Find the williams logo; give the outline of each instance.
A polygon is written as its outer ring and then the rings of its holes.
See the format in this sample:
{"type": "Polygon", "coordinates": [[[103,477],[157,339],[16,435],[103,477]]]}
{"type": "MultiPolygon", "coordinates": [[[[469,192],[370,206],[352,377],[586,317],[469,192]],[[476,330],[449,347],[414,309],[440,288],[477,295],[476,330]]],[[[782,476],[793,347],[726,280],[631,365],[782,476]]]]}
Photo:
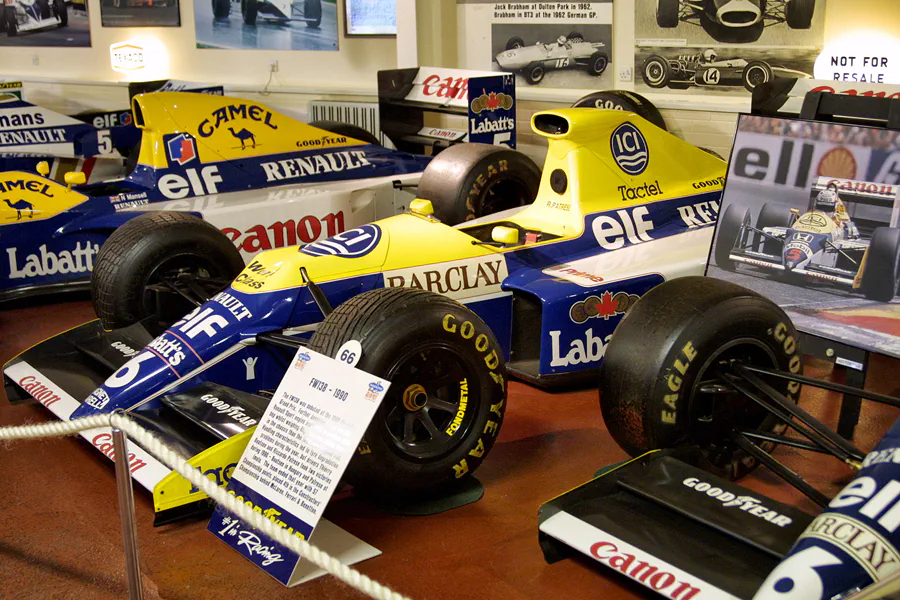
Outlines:
{"type": "Polygon", "coordinates": [[[638,129],[630,123],[626,122],[619,126],[613,133],[610,140],[612,153],[615,161],[624,172],[633,176],[643,173],[649,163],[649,150],[646,140],[638,129]]]}
{"type": "Polygon", "coordinates": [[[355,258],[363,256],[369,253],[377,246],[381,236],[381,230],[377,225],[370,224],[349,230],[324,240],[305,245],[301,248],[301,252],[314,256],[337,256],[347,258],[355,258]]]}
{"type": "Polygon", "coordinates": [[[512,96],[502,93],[491,92],[490,94],[485,93],[473,99],[471,103],[471,109],[475,114],[479,114],[483,111],[488,111],[492,112],[499,109],[508,110],[512,108],[513,104],[513,100],[512,96]]]}
{"type": "Polygon", "coordinates": [[[197,156],[196,146],[193,138],[183,133],[169,139],[166,143],[170,162],[174,162],[182,166],[194,160],[197,156]]]}

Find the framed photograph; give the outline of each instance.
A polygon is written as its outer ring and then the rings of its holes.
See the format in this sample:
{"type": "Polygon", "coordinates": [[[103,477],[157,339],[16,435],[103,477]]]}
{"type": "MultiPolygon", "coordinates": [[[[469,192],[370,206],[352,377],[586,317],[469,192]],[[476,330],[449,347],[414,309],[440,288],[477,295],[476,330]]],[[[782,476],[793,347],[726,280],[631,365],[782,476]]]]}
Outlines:
{"type": "Polygon", "coordinates": [[[101,12],[101,23],[103,27],[181,27],[179,0],[101,0],[100,6],[101,12]]]}
{"type": "Polygon", "coordinates": [[[350,36],[395,36],[397,31],[396,18],[396,0],[344,0],[345,14],[345,35],[350,36]]]}
{"type": "Polygon", "coordinates": [[[783,308],[800,331],[889,356],[900,357],[900,201],[900,131],[824,122],[742,115],[739,120],[707,274],[755,290],[783,308]]]}

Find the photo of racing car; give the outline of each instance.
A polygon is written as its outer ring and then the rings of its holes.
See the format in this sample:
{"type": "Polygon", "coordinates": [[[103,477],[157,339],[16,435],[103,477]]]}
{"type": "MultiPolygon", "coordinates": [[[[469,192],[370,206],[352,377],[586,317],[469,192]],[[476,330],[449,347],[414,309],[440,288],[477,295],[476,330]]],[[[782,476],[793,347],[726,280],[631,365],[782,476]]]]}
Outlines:
{"type": "Polygon", "coordinates": [[[729,204],[720,221],[716,244],[715,259],[717,267],[732,271],[740,264],[795,277],[833,283],[853,291],[862,292],[867,299],[888,303],[895,297],[900,279],[900,227],[875,227],[868,235],[861,235],[859,227],[849,216],[845,203],[882,205],[892,209],[897,197],[897,188],[891,185],[840,179],[819,176],[814,183],[807,212],[772,204],[763,204],[755,225],[751,224],[750,210],[738,204],[729,204]]]}
{"type": "MultiPolygon", "coordinates": [[[[19,355],[3,368],[9,397],[36,393],[61,420],[123,408],[192,458],[191,463],[224,485],[251,432],[245,420],[195,436],[208,393],[256,419],[300,347],[332,355],[350,338],[361,342],[360,369],[393,382],[346,476],[358,490],[389,497],[422,497],[445,491],[476,471],[489,452],[502,424],[509,375],[546,387],[595,377],[613,330],[632,301],[665,280],[702,271],[718,209],[725,162],[677,138],[629,111],[574,108],[535,113],[531,127],[551,145],[536,202],[450,227],[434,218],[425,174],[410,212],[350,229],[325,240],[260,253],[222,292],[205,291],[189,281],[135,286],[148,253],[136,228],[152,223],[157,240],[200,232],[165,211],[140,217],[114,233],[96,258],[94,296],[101,318],[54,337],[19,355]],[[143,319],[128,312],[135,299],[150,298],[154,311],[143,319]]],[[[204,497],[134,444],[134,477],[152,493],[160,523],[204,497]]],[[[467,181],[481,172],[478,157],[469,156],[436,182],[467,181]]]]}
{"type": "Polygon", "coordinates": [[[603,49],[607,46],[601,42],[594,43],[585,41],[581,33],[573,31],[566,36],[561,36],[552,43],[537,42],[527,46],[521,37],[511,37],[506,44],[506,49],[494,58],[502,69],[521,73],[531,85],[541,83],[546,72],[550,70],[569,68],[584,68],[589,75],[601,76],[609,64],[609,53],[603,49]]]}
{"type": "Polygon", "coordinates": [[[132,27],[165,26],[177,27],[181,25],[179,4],[178,0],[102,0],[100,5],[102,26],[107,27],[132,27]]]}
{"type": "Polygon", "coordinates": [[[12,37],[16,36],[21,32],[28,32],[57,27],[62,28],[68,26],[68,9],[64,0],[12,0],[5,3],[3,14],[0,14],[0,25],[0,33],[5,32],[7,36],[12,37]]]}
{"type": "Polygon", "coordinates": [[[726,28],[747,28],[760,24],[767,26],[784,22],[792,29],[810,29],[815,8],[815,0],[657,0],[656,20],[659,28],[674,28],[681,22],[700,24],[704,21],[726,28]]]}
{"type": "Polygon", "coordinates": [[[742,86],[750,93],[758,85],[780,78],[811,78],[810,74],[780,66],[774,66],[763,60],[748,60],[741,58],[721,59],[715,49],[708,49],[694,54],[682,54],[672,58],[667,58],[658,54],[653,54],[644,60],[641,69],[641,76],[644,83],[651,88],[687,89],[693,87],[733,87],[742,86]]]}
{"type": "MultiPolygon", "coordinates": [[[[67,173],[64,186],[50,178],[49,164],[35,171],[19,170],[0,173],[0,247],[4,267],[0,271],[0,301],[45,292],[87,289],[96,254],[113,231],[146,212],[177,211],[182,219],[195,214],[208,222],[192,217],[183,237],[169,236],[154,250],[155,260],[145,275],[154,281],[195,273],[229,282],[258,251],[316,241],[406,209],[413,197],[407,190],[417,184],[431,159],[381,147],[372,135],[358,127],[336,122],[303,123],[256,103],[226,96],[180,92],[158,92],[134,97],[132,107],[134,122],[141,132],[139,155],[125,178],[84,185],[88,172],[67,173]],[[166,267],[162,265],[174,253],[179,259],[166,267]]],[[[502,146],[461,145],[450,148],[440,164],[452,171],[454,157],[466,156],[482,164],[480,178],[466,188],[439,185],[430,196],[437,212],[447,218],[462,220],[530,202],[536,195],[540,169],[524,155],[502,146]]],[[[30,135],[60,135],[64,128],[42,116],[51,128],[30,130],[30,135]]],[[[76,125],[90,139],[106,139],[104,132],[84,123],[76,125]]],[[[20,101],[24,111],[17,118],[35,120],[36,108],[20,101]]],[[[150,236],[156,222],[151,214],[141,230],[150,236]]]]}

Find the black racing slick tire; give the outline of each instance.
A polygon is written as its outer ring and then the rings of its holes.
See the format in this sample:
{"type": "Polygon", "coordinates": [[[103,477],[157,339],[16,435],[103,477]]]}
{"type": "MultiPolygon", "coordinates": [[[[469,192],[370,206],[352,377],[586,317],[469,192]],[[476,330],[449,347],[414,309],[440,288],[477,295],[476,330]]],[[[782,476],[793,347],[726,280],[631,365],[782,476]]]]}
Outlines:
{"type": "Polygon", "coordinates": [[[652,88],[657,89],[665,87],[668,84],[671,77],[671,68],[668,60],[662,56],[656,55],[652,55],[644,61],[641,70],[641,75],[645,84],[652,88]]]}
{"type": "Polygon", "coordinates": [[[382,145],[380,141],[377,137],[367,130],[359,126],[338,121],[323,120],[309,122],[310,125],[337,135],[349,137],[368,144],[382,145]]]}
{"type": "Polygon", "coordinates": [[[134,218],[115,230],[102,246],[95,260],[91,281],[91,292],[94,309],[104,328],[110,330],[127,326],[156,313],[155,299],[148,293],[147,287],[168,277],[193,276],[198,277],[198,285],[212,285],[209,296],[225,286],[216,281],[229,282],[244,268],[243,258],[228,237],[211,224],[187,213],[152,211],[134,218]]]}
{"type": "Polygon", "coordinates": [[[743,84],[747,90],[752,92],[754,88],[761,84],[770,82],[775,78],[771,67],[767,62],[757,60],[755,61],[750,61],[744,68],[741,75],[743,84]]]}
{"type": "MultiPolygon", "coordinates": [[[[737,391],[724,377],[733,372],[735,363],[799,373],[803,367],[797,332],[784,312],[774,303],[752,291],[724,280],[697,276],[674,279],[654,288],[635,304],[616,329],[607,347],[600,375],[600,403],[606,425],[614,440],[633,457],[650,450],[697,444],[701,448],[706,470],[734,481],[758,466],[755,459],[738,448],[730,436],[735,429],[780,433],[786,427],[776,417],[737,391]]],[[[764,376],[764,381],[795,403],[801,384],[764,376]]],[[[763,449],[770,452],[772,443],[760,444],[763,449]]]]}
{"type": "Polygon", "coordinates": [[[68,26],[68,16],[67,7],[64,0],[53,0],[53,5],[55,14],[59,19],[59,26],[60,28],[68,26]]]}
{"type": "Polygon", "coordinates": [[[584,42],[584,36],[580,32],[572,31],[567,36],[567,41],[571,43],[577,43],[584,42]]]}
{"type": "Polygon", "coordinates": [[[510,38],[507,42],[505,49],[510,50],[524,47],[524,41],[521,37],[515,36],[510,38]]]}
{"type": "Polygon", "coordinates": [[[680,0],[658,0],[657,5],[656,18],[658,26],[662,28],[673,28],[678,25],[679,19],[680,0]]]}
{"type": "Polygon", "coordinates": [[[730,204],[718,220],[715,246],[713,254],[717,267],[733,272],[736,268],[736,263],[730,257],[731,251],[736,247],[743,247],[750,224],[750,212],[747,208],[734,204],[730,204]]]}
{"type": "Polygon", "coordinates": [[[545,69],[543,63],[537,62],[529,65],[525,68],[524,72],[526,80],[530,85],[536,85],[540,83],[544,77],[545,73],[545,69]]]}
{"type": "Polygon", "coordinates": [[[573,108],[585,107],[626,111],[635,113],[662,129],[666,130],[666,124],[659,110],[646,98],[633,92],[618,90],[606,90],[592,93],[582,97],[573,104],[573,108]]]}
{"type": "Polygon", "coordinates": [[[587,70],[589,75],[594,76],[600,76],[606,69],[609,63],[609,58],[607,54],[599,51],[593,54],[590,59],[587,70]]]}
{"type": "Polygon", "coordinates": [[[455,225],[480,217],[531,203],[536,198],[542,172],[531,159],[521,152],[500,146],[475,143],[451,145],[431,160],[421,176],[417,192],[418,197],[431,201],[434,209],[434,216],[449,225],[455,225]]]}
{"type": "MultiPolygon", "coordinates": [[[[761,231],[767,227],[789,227],[793,221],[793,215],[788,207],[781,205],[766,203],[761,208],[757,222],[756,228],[761,231]]],[[[764,253],[780,258],[783,252],[783,242],[766,238],[759,234],[758,237],[762,240],[761,249],[764,253]]]]}
{"type": "Polygon", "coordinates": [[[900,229],[888,227],[879,227],[874,230],[865,258],[865,264],[861,282],[862,291],[867,299],[879,302],[891,302],[896,294],[900,277],[900,229]]]}
{"type": "Polygon", "coordinates": [[[793,29],[810,29],[815,7],[815,0],[790,0],[787,4],[785,12],[788,26],[793,29]]]}
{"type": "Polygon", "coordinates": [[[316,330],[308,348],[334,358],[343,344],[356,339],[363,349],[357,368],[392,382],[345,474],[347,481],[367,493],[383,497],[404,498],[442,493],[474,472],[494,445],[505,412],[506,380],[504,357],[493,334],[480,318],[464,306],[439,294],[408,288],[382,288],[358,295],[337,307],[316,330]]]}
{"type": "Polygon", "coordinates": [[[5,6],[6,28],[7,37],[14,37],[18,35],[18,25],[14,6],[5,6]]]}
{"type": "Polygon", "coordinates": [[[226,19],[229,17],[231,8],[231,0],[212,0],[212,4],[213,14],[215,19],[226,19]]]}
{"type": "Polygon", "coordinates": [[[307,18],[306,25],[310,28],[319,28],[322,20],[322,7],[321,0],[305,0],[304,5],[304,18],[307,18]]]}
{"type": "Polygon", "coordinates": [[[255,26],[256,24],[259,6],[258,0],[242,0],[242,16],[245,24],[249,26],[255,26]]]}

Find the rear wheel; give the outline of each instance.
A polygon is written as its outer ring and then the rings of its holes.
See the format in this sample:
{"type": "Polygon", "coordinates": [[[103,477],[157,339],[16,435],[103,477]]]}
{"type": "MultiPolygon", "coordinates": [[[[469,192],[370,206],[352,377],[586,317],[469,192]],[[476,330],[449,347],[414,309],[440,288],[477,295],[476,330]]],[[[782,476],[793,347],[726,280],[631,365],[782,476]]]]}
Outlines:
{"type": "Polygon", "coordinates": [[[572,31],[567,36],[567,40],[571,43],[577,43],[584,42],[584,38],[582,34],[578,32],[572,31]]]}
{"type": "Polygon", "coordinates": [[[880,227],[875,229],[866,254],[864,270],[861,283],[862,290],[867,299],[882,302],[891,302],[896,294],[900,277],[900,228],[880,227]]]}
{"type": "Polygon", "coordinates": [[[545,72],[544,67],[542,63],[533,63],[526,68],[525,73],[527,82],[532,85],[538,84],[543,79],[545,72]]]}
{"type": "Polygon", "coordinates": [[[249,26],[256,26],[259,4],[258,0],[243,0],[242,4],[242,8],[244,23],[249,26]]]}
{"type": "Polygon", "coordinates": [[[338,135],[352,138],[368,144],[382,145],[380,141],[369,131],[359,126],[338,121],[322,120],[309,122],[309,125],[338,135]]]}
{"type": "MultiPolygon", "coordinates": [[[[600,375],[600,399],[604,420],[614,440],[633,457],[649,450],[688,445],[700,446],[707,470],[730,479],[740,478],[757,466],[756,460],[739,449],[730,436],[735,429],[751,429],[780,434],[785,424],[731,387],[724,376],[732,372],[734,363],[799,373],[802,367],[797,332],[784,312],[768,299],[733,283],[706,277],[684,277],[667,282],[649,291],[630,311],[616,329],[606,351],[600,375]]],[[[768,384],[796,403],[800,384],[764,376],[768,384]]],[[[772,443],[760,444],[764,450],[771,450],[772,443]]]]}
{"type": "Polygon", "coordinates": [[[68,26],[68,14],[66,5],[64,0],[53,0],[54,11],[56,15],[59,19],[59,26],[60,28],[68,26]]]}
{"type": "Polygon", "coordinates": [[[743,245],[747,230],[750,224],[750,212],[746,208],[733,204],[728,206],[724,213],[719,219],[714,253],[715,263],[719,268],[731,271],[735,270],[737,264],[729,257],[732,249],[743,245]]]}
{"type": "Polygon", "coordinates": [[[588,67],[588,73],[593,76],[600,76],[607,68],[609,61],[608,56],[602,52],[595,52],[591,58],[588,67]]]}
{"type": "Polygon", "coordinates": [[[231,6],[231,0],[212,0],[212,5],[214,17],[216,19],[226,19],[229,17],[231,6]]]}
{"type": "Polygon", "coordinates": [[[542,172],[533,161],[523,153],[504,147],[485,144],[468,143],[454,145],[444,150],[430,162],[422,174],[417,193],[418,197],[432,202],[435,216],[447,225],[454,225],[483,216],[531,203],[536,198],[542,172]]]}
{"type": "Polygon", "coordinates": [[[744,86],[748,91],[752,91],[757,86],[770,81],[774,78],[773,72],[771,66],[767,63],[763,61],[752,61],[747,64],[742,72],[742,79],[744,86]]]}
{"type": "Polygon", "coordinates": [[[306,24],[308,28],[317,28],[320,26],[322,17],[322,9],[321,0],[305,0],[304,7],[304,17],[307,19],[306,24]]]}
{"type": "Polygon", "coordinates": [[[109,330],[127,326],[154,314],[162,315],[161,320],[171,317],[177,318],[193,308],[175,289],[187,289],[197,302],[202,302],[226,287],[244,266],[242,257],[230,240],[212,224],[185,213],[154,211],[136,217],[114,231],[102,246],[95,260],[91,281],[91,292],[94,308],[104,328],[109,330]],[[150,286],[159,286],[172,291],[159,297],[150,286]],[[166,306],[157,306],[157,298],[168,298],[166,306]]]}
{"type": "MultiPolygon", "coordinates": [[[[762,207],[757,220],[757,229],[762,230],[767,227],[789,227],[793,221],[793,216],[788,207],[767,203],[762,207]]],[[[762,251],[770,255],[781,257],[784,243],[766,238],[760,235],[762,242],[762,251]]]]}
{"type": "Polygon", "coordinates": [[[506,45],[506,50],[510,50],[524,47],[524,42],[522,38],[516,36],[509,39],[506,45]]]}
{"type": "Polygon", "coordinates": [[[658,0],[656,16],[658,26],[662,28],[672,28],[678,26],[678,16],[680,5],[680,0],[658,0]]]}
{"type": "Polygon", "coordinates": [[[643,62],[641,73],[642,78],[647,85],[652,88],[657,89],[665,87],[668,83],[671,76],[671,69],[668,60],[661,56],[657,55],[652,55],[643,62]]]}
{"type": "Polygon", "coordinates": [[[815,0],[791,0],[787,3],[786,10],[786,20],[789,27],[795,29],[810,29],[811,23],[815,7],[815,0]]]}
{"type": "Polygon", "coordinates": [[[357,340],[363,349],[357,368],[392,382],[346,473],[346,480],[364,491],[384,497],[428,496],[444,492],[464,477],[471,476],[489,452],[497,436],[505,410],[506,376],[503,356],[494,335],[481,319],[462,305],[438,294],[407,288],[383,288],[360,294],[342,304],[318,327],[308,348],[333,357],[347,340],[357,340]]]}
{"type": "Polygon", "coordinates": [[[18,26],[15,8],[14,6],[5,6],[6,28],[7,37],[14,37],[18,35],[18,26]]]}
{"type": "Polygon", "coordinates": [[[658,109],[646,98],[633,92],[617,90],[609,90],[588,94],[575,102],[571,107],[586,107],[634,112],[662,129],[666,131],[666,125],[658,109]]]}

